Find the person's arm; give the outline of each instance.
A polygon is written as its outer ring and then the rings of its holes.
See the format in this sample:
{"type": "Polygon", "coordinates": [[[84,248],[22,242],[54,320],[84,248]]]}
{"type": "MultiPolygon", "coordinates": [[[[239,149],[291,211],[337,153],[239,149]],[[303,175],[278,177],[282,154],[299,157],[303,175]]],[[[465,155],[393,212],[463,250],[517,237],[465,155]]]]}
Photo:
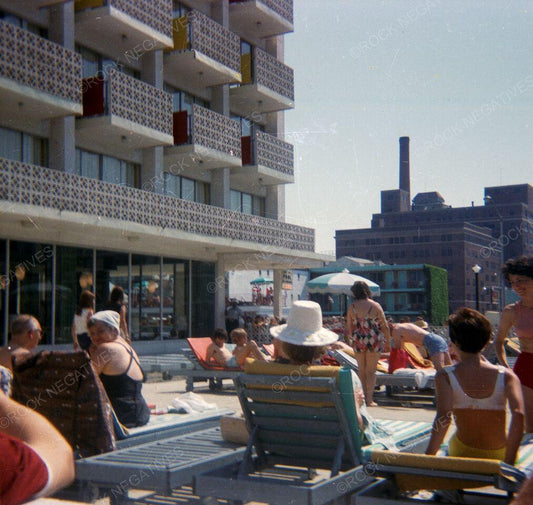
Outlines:
{"type": "Polygon", "coordinates": [[[426,450],[426,454],[433,455],[437,453],[440,447],[443,442],[451,421],[453,402],[453,395],[446,371],[439,371],[436,375],[435,382],[437,405],[437,410],[433,424],[431,437],[428,446],[426,450]]]}
{"type": "Polygon", "coordinates": [[[391,336],[387,320],[384,313],[383,309],[379,303],[375,302],[376,305],[377,317],[381,332],[384,334],[386,340],[385,343],[385,352],[390,352],[391,344],[391,336]]]}
{"type": "Polygon", "coordinates": [[[79,350],[80,348],[79,343],[77,337],[76,327],[74,321],[73,322],[71,326],[71,335],[72,337],[74,350],[79,350]]]}
{"type": "Polygon", "coordinates": [[[129,335],[126,316],[126,306],[122,304],[120,311],[120,328],[122,336],[125,340],[129,341],[129,335]]]}
{"type": "Polygon", "coordinates": [[[501,315],[497,333],[494,344],[495,350],[499,363],[508,368],[510,368],[506,358],[504,343],[509,332],[514,323],[514,306],[510,305],[504,307],[501,315]]]}
{"type": "Polygon", "coordinates": [[[206,362],[208,363],[212,361],[218,362],[215,356],[216,350],[216,346],[213,341],[208,347],[206,353],[206,362]]]}
{"type": "Polygon", "coordinates": [[[97,375],[99,375],[104,372],[107,364],[114,358],[115,354],[115,350],[112,345],[104,343],[97,346],[92,346],[91,351],[91,364],[93,369],[97,375]]]}
{"type": "Polygon", "coordinates": [[[348,336],[351,340],[354,329],[354,313],[355,309],[353,305],[352,303],[348,308],[347,310],[346,317],[346,324],[348,331],[348,336]]]}
{"type": "Polygon", "coordinates": [[[517,376],[508,368],[505,372],[505,390],[509,405],[511,416],[507,438],[506,452],[504,462],[514,466],[524,429],[524,402],[520,382],[517,376]]]}
{"type": "Polygon", "coordinates": [[[71,483],[74,478],[74,461],[72,449],[68,443],[48,420],[33,410],[12,400],[0,391],[0,418],[8,421],[1,424],[0,429],[5,434],[24,442],[37,453],[50,469],[49,483],[47,494],[52,494],[71,483]]]}

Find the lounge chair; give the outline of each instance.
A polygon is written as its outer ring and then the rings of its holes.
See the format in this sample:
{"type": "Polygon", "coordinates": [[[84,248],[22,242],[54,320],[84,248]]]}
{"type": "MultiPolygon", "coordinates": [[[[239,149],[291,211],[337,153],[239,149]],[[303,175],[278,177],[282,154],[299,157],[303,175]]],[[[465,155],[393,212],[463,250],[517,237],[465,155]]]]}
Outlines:
{"type": "Polygon", "coordinates": [[[113,452],[79,460],[75,462],[76,473],[77,496],[85,501],[92,501],[101,496],[108,496],[115,505],[127,501],[129,489],[138,489],[151,490],[168,496],[172,494],[174,489],[191,482],[195,474],[222,465],[241,460],[245,451],[245,446],[224,441],[221,436],[219,424],[221,416],[230,412],[226,410],[215,413],[201,413],[195,422],[186,422],[163,435],[157,431],[143,435],[137,440],[146,442],[128,446],[133,440],[127,439],[119,443],[119,448],[113,452]]]}
{"type": "MultiPolygon", "coordinates": [[[[234,380],[248,428],[251,433],[245,456],[241,463],[224,466],[197,476],[194,481],[195,494],[241,501],[257,501],[283,505],[290,503],[321,505],[353,492],[374,479],[363,471],[361,450],[362,438],[358,427],[350,370],[331,366],[300,366],[275,364],[246,360],[245,371],[234,380]]],[[[409,435],[399,436],[402,421],[396,421],[396,442],[404,450],[420,448],[427,444],[431,427],[429,423],[409,422],[409,435]]]]}
{"type": "Polygon", "coordinates": [[[505,504],[510,500],[510,496],[518,490],[533,468],[533,443],[525,437],[520,450],[517,466],[512,466],[496,460],[408,454],[379,450],[370,450],[364,455],[373,462],[365,467],[374,476],[386,477],[356,494],[352,503],[356,505],[377,505],[416,504],[421,505],[447,502],[447,498],[453,503],[479,503],[485,505],[496,503],[505,504]],[[447,490],[444,495],[437,494],[437,498],[430,497],[426,500],[414,499],[405,493],[421,490],[447,490]],[[470,491],[477,488],[485,488],[482,493],[470,491]],[[457,493],[449,492],[457,489],[457,493]]]}
{"type": "MultiPolygon", "coordinates": [[[[376,376],[376,386],[386,386],[386,391],[388,396],[392,396],[394,392],[406,388],[427,389],[434,389],[435,368],[428,366],[428,360],[424,360],[414,345],[407,343],[406,348],[407,352],[408,350],[410,363],[418,364],[419,368],[401,369],[391,374],[387,373],[386,361],[382,360],[378,363],[378,372],[376,376]]],[[[348,350],[336,350],[328,352],[341,364],[348,367],[357,372],[358,365],[353,353],[348,350]]]]}

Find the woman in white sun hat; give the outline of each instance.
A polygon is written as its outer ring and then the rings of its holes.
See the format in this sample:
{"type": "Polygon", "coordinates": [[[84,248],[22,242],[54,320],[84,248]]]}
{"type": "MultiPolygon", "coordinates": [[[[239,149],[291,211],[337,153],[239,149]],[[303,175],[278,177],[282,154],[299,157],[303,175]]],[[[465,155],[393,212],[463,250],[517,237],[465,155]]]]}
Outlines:
{"type": "MultiPolygon", "coordinates": [[[[270,333],[278,342],[279,349],[286,360],[283,361],[295,365],[311,365],[319,362],[327,347],[335,343],[338,339],[338,335],[322,326],[322,312],[319,304],[311,301],[295,301],[288,316],[287,324],[270,327],[270,333]]],[[[364,396],[360,379],[352,369],[351,373],[355,400],[354,398],[360,428],[365,430],[365,437],[371,443],[380,442],[390,449],[395,449],[395,445],[391,438],[391,434],[372,418],[366,409],[364,396]]]]}
{"type": "MultiPolygon", "coordinates": [[[[338,340],[338,335],[322,326],[322,312],[319,304],[311,301],[298,301],[293,304],[288,317],[287,324],[275,326],[270,328],[271,335],[278,340],[281,353],[291,365],[311,365],[319,362],[327,347],[338,340]]],[[[365,402],[359,380],[353,373],[356,410],[359,420],[360,427],[363,427],[363,420],[359,411],[359,406],[365,402]]]]}

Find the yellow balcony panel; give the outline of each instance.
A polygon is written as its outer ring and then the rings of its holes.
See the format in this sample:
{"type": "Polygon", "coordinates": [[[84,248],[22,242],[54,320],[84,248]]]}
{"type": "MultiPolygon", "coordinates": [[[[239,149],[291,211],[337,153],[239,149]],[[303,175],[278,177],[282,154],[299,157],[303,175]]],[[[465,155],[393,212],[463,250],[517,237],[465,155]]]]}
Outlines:
{"type": "Polygon", "coordinates": [[[81,59],[80,55],[61,46],[6,22],[0,21],[0,115],[31,120],[40,120],[74,114],[81,114],[81,75],[81,59]]]}
{"type": "Polygon", "coordinates": [[[75,18],[76,40],[81,44],[111,57],[119,61],[128,63],[135,66],[144,53],[173,46],[171,13],[172,5],[171,0],[77,0],[75,4],[76,12],[75,18]]]}
{"type": "Polygon", "coordinates": [[[240,61],[240,41],[238,36],[226,28],[198,11],[191,11],[185,16],[173,20],[174,39],[174,48],[165,52],[165,80],[174,86],[200,96],[206,97],[207,88],[224,84],[237,83],[241,82],[240,61]]]}
{"type": "Polygon", "coordinates": [[[258,39],[280,35],[294,31],[293,18],[293,0],[230,0],[230,29],[245,38],[250,39],[258,39]]]}

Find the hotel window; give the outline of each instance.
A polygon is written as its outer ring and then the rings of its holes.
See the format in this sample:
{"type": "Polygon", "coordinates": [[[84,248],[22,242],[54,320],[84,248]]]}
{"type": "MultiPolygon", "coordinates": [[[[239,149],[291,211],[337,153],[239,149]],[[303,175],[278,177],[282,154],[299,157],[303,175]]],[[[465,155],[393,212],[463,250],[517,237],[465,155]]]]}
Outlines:
{"type": "Polygon", "coordinates": [[[210,187],[208,183],[187,178],[164,172],[164,193],[165,195],[206,204],[210,204],[210,187]]]}
{"type": "Polygon", "coordinates": [[[48,38],[48,33],[46,29],[40,27],[17,16],[8,13],[0,9],[0,20],[6,22],[30,32],[40,36],[44,38],[48,38]]]}
{"type": "Polygon", "coordinates": [[[15,130],[0,128],[0,158],[5,158],[16,161],[48,167],[48,140],[15,130]]]}
{"type": "Polygon", "coordinates": [[[140,173],[140,165],[108,156],[94,153],[80,149],[76,149],[76,174],[82,176],[131,187],[139,187],[140,173]]]}
{"type": "Polygon", "coordinates": [[[231,190],[231,210],[253,215],[264,216],[265,212],[264,202],[264,198],[234,190],[231,190]]]}
{"type": "Polygon", "coordinates": [[[114,60],[108,58],[82,46],[76,46],[76,51],[82,56],[82,78],[98,77],[105,81],[107,78],[109,71],[113,69],[140,80],[140,72],[126,66],[114,60]]]}

